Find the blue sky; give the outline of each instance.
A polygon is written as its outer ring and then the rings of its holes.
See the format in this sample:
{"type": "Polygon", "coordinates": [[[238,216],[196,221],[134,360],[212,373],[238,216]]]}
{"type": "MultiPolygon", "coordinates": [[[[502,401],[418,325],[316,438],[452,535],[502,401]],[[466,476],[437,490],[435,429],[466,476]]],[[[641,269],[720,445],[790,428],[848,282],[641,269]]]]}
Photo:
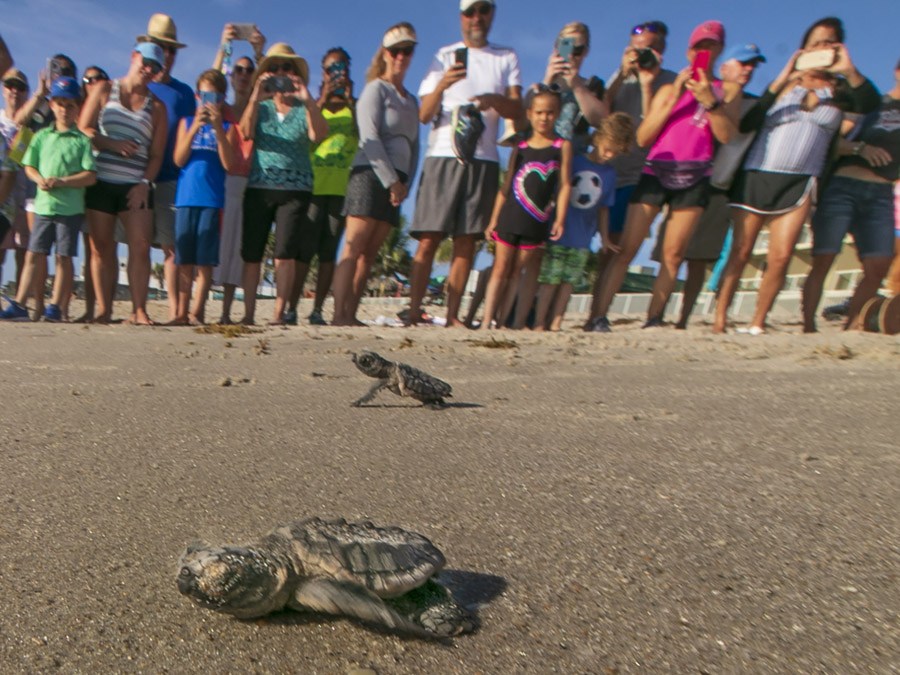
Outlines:
{"type": "MultiPolygon", "coordinates": [[[[0,30],[19,66],[33,79],[50,54],[60,51],[73,57],[80,69],[93,64],[102,66],[114,77],[124,74],[135,36],[145,31],[148,17],[155,12],[169,13],[177,22],[179,39],[189,45],[180,53],[173,74],[192,84],[198,74],[211,63],[224,22],[255,22],[270,42],[286,41],[311,62],[314,88],[318,89],[318,61],[326,49],[340,44],[353,56],[353,75],[360,90],[365,70],[386,27],[401,20],[411,21],[421,41],[406,83],[415,91],[436,48],[459,39],[458,1],[454,0],[347,0],[340,2],[217,0],[184,2],[132,0],[125,2],[90,0],[0,0],[0,30]]],[[[683,54],[691,27],[706,19],[719,19],[726,25],[727,42],[756,42],[770,59],[759,71],[749,90],[757,91],[776,75],[799,42],[806,27],[817,19],[831,14],[842,17],[847,29],[849,50],[859,69],[884,90],[893,85],[893,67],[900,56],[897,36],[900,25],[900,3],[895,0],[861,0],[851,3],[833,1],[759,0],[738,3],[698,0],[689,3],[654,0],[640,2],[602,3],[595,0],[570,0],[561,4],[545,0],[499,0],[491,39],[518,50],[526,83],[540,79],[558,30],[568,21],[583,20],[592,30],[592,46],[583,73],[607,78],[618,63],[632,25],[651,19],[665,20],[671,30],[666,64],[676,70],[686,63],[683,54]]],[[[250,53],[240,44],[235,54],[250,53]]]]}

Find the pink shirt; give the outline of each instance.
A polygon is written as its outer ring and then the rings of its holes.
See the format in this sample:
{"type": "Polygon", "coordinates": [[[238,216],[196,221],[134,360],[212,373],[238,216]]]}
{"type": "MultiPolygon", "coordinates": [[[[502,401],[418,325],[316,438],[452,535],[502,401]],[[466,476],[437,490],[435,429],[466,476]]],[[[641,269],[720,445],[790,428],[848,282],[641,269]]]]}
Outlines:
{"type": "MultiPolygon", "coordinates": [[[[664,126],[650,150],[646,161],[675,162],[708,162],[711,166],[715,148],[715,141],[710,124],[708,112],[696,100],[691,92],[685,90],[672,110],[664,126]]],[[[717,98],[721,100],[723,88],[721,81],[714,81],[712,86],[717,98]]],[[[655,175],[650,166],[645,166],[642,173],[655,175]]]]}

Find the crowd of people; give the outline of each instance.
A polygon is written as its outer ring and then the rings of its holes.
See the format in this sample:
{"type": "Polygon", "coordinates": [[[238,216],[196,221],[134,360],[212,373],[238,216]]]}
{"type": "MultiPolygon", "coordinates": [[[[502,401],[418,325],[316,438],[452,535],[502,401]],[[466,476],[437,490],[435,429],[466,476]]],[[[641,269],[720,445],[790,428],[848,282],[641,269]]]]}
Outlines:
{"type": "Polygon", "coordinates": [[[445,302],[447,327],[480,325],[459,315],[475,254],[483,241],[493,248],[494,262],[485,286],[481,326],[559,330],[572,292],[583,283],[593,238],[599,233],[598,273],[586,331],[611,332],[608,311],[653,223],[662,220],[655,256],[659,263],[645,328],[660,327],[683,261],[688,269],[679,328],[685,328],[711,262],[727,259],[718,290],[713,331],[726,332],[730,305],[762,227],[769,227],[768,253],[754,316],[742,332],[762,334],[805,223],[813,223],[812,269],[803,289],[803,329],[813,333],[824,280],[848,233],[852,234],[864,274],[847,307],[848,328],[888,277],[899,293],[900,61],[894,66],[895,87],[884,96],[853,64],[840,20],[829,16],[812,24],[779,74],[758,97],[747,90],[756,67],[767,59],[756,44],[726,44],[725,26],[712,19],[691,32],[683,60],[666,58],[669,28],[659,20],[632,27],[618,68],[607,81],[581,71],[592,41],[588,26],[577,21],[564,26],[551,46],[543,80],[526,86],[515,50],[488,41],[498,8],[493,0],[459,0],[460,40],[438,49],[415,95],[405,81],[419,41],[414,27],[404,21],[386,29],[358,92],[351,74],[351,56],[339,46],[323,54],[318,97],[312,95],[309,63],[285,42],[270,45],[254,24],[226,24],[210,69],[199,74],[193,88],[172,75],[181,44],[173,18],[155,13],[116,80],[98,65],[79,71],[68,55],[55,54],[32,87],[0,37],[5,109],[0,112],[0,241],[15,252],[16,298],[7,298],[0,319],[68,321],[79,240],[84,239],[86,313],[75,321],[111,322],[118,274],[117,243],[126,243],[131,324],[153,324],[147,310],[152,246],[163,252],[170,325],[205,324],[207,298],[214,283],[224,290],[220,323],[231,323],[235,291],[244,288],[243,324],[255,324],[257,289],[268,246],[276,269],[273,324],[297,325],[299,304],[312,261],[319,260],[311,325],[325,325],[325,297],[334,294],[332,325],[365,325],[356,317],[376,256],[391,231],[401,225],[400,209],[420,168],[420,124],[430,125],[409,234],[417,241],[410,280],[409,326],[428,321],[422,305],[440,243],[453,239],[445,302]],[[48,260],[55,248],[56,273],[49,303],[45,303],[48,260]],[[498,144],[512,148],[503,183],[498,144]],[[253,54],[234,58],[234,48],[245,41],[253,54]]]}

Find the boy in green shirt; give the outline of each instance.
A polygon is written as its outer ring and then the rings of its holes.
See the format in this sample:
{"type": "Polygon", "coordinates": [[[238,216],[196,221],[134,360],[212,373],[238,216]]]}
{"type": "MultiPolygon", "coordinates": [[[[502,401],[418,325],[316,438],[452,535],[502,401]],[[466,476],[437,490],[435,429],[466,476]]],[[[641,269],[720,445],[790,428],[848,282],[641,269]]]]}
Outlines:
{"type": "Polygon", "coordinates": [[[42,316],[46,321],[60,321],[67,317],[69,300],[74,282],[73,259],[77,254],[78,241],[84,217],[84,195],[86,187],[96,182],[96,172],[90,141],[76,126],[81,100],[79,84],[71,77],[59,77],[53,82],[50,92],[50,106],[55,116],[55,125],[39,131],[31,141],[22,161],[27,177],[36,183],[38,189],[34,202],[35,217],[28,250],[16,298],[0,315],[1,320],[29,320],[29,314],[25,306],[30,290],[36,299],[36,320],[42,316]],[[57,248],[57,267],[51,302],[44,310],[43,302],[47,271],[47,258],[55,241],[57,248]]]}

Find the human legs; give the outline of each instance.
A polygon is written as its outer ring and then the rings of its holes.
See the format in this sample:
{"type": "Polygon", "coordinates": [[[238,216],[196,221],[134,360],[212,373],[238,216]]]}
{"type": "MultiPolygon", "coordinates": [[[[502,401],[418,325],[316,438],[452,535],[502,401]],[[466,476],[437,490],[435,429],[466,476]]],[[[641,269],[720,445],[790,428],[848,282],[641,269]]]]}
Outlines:
{"type": "Polygon", "coordinates": [[[815,315],[820,302],[826,277],[836,257],[836,254],[814,254],[812,258],[812,267],[803,285],[802,294],[803,329],[805,333],[812,333],[817,332],[817,327],[815,315]]]}
{"type": "Polygon", "coordinates": [[[754,315],[751,321],[750,328],[764,329],[766,317],[771,309],[784,283],[786,272],[804,224],[811,208],[811,199],[807,199],[803,204],[788,213],[777,216],[769,223],[769,244],[766,267],[760,286],[754,315]]]}
{"type": "Polygon", "coordinates": [[[870,256],[862,259],[863,277],[858,284],[848,306],[847,316],[844,328],[846,329],[858,327],[858,316],[866,302],[876,295],[892,263],[892,257],[886,256],[870,256]]]}
{"type": "Polygon", "coordinates": [[[419,234],[419,243],[414,255],[410,279],[410,308],[408,320],[411,326],[420,322],[422,313],[422,301],[426,291],[432,268],[435,254],[440,243],[444,237],[443,233],[433,232],[419,234]]]}
{"type": "Polygon", "coordinates": [[[544,255],[544,247],[534,247],[536,248],[521,249],[517,257],[517,262],[521,271],[521,279],[518,274],[513,278],[519,278],[518,298],[512,329],[520,330],[524,328],[528,316],[533,306],[537,290],[541,261],[544,255]]]}
{"type": "Polygon", "coordinates": [[[503,297],[508,284],[516,278],[512,276],[516,259],[517,249],[507,244],[498,242],[495,253],[495,259],[490,278],[487,284],[485,299],[485,307],[481,326],[490,328],[495,326],[502,327],[502,323],[496,316],[499,305],[503,297]]]}
{"type": "Polygon", "coordinates": [[[374,221],[374,227],[370,232],[362,256],[357,261],[353,282],[352,306],[350,308],[351,321],[355,324],[359,325],[356,315],[361,299],[365,293],[371,269],[381,247],[392,228],[392,224],[382,221],[374,221]]]}
{"type": "Polygon", "coordinates": [[[471,270],[475,251],[476,235],[464,234],[453,237],[453,247],[451,264],[447,282],[447,304],[446,327],[464,327],[465,325],[458,317],[461,301],[471,270]]]}
{"type": "Polygon", "coordinates": [[[51,304],[57,305],[60,309],[61,315],[64,321],[68,321],[68,313],[69,303],[72,293],[74,282],[74,269],[72,257],[65,255],[57,255],[56,260],[56,269],[52,294],[51,297],[51,304]]]}
{"type": "Polygon", "coordinates": [[[676,281],[678,270],[684,258],[685,252],[692,236],[696,225],[703,211],[702,207],[671,209],[667,221],[663,247],[661,265],[652,289],[652,296],[648,312],[648,319],[661,318],[676,281]]]}
{"type": "Polygon", "coordinates": [[[99,323],[107,323],[111,320],[114,292],[117,275],[115,231],[116,215],[92,209],[86,209],[86,217],[88,225],[91,275],[96,305],[96,313],[93,320],[99,323]]]}
{"type": "Polygon", "coordinates": [[[722,275],[719,293],[717,300],[713,329],[713,333],[724,333],[726,329],[727,313],[738,286],[739,281],[745,267],[752,253],[758,235],[766,221],[766,216],[742,209],[736,208],[732,210],[733,230],[733,240],[728,262],[722,275]]]}
{"type": "Polygon", "coordinates": [[[678,329],[686,329],[689,319],[705,280],[707,263],[702,260],[689,260],[687,263],[688,272],[683,289],[683,295],[681,315],[676,327],[678,329]]]}
{"type": "Polygon", "coordinates": [[[364,259],[369,242],[376,228],[376,223],[375,219],[356,216],[348,216],[346,220],[345,238],[339,261],[336,267],[332,287],[334,298],[334,313],[332,325],[344,326],[353,325],[355,285],[354,283],[360,259],[364,259]]]}
{"type": "Polygon", "coordinates": [[[625,228],[622,235],[621,244],[621,250],[609,264],[602,278],[599,293],[595,294],[592,305],[591,317],[605,317],[616,293],[618,292],[625,278],[628,267],[638,252],[649,231],[652,222],[661,209],[657,205],[638,203],[634,203],[629,206],[626,218],[625,228]]]}
{"type": "Polygon", "coordinates": [[[196,269],[197,275],[196,277],[197,287],[192,308],[188,319],[193,323],[205,324],[205,310],[206,304],[213,279],[213,265],[198,265],[196,269]]]}
{"type": "MultiPolygon", "coordinates": [[[[153,232],[152,212],[147,209],[135,210],[123,211],[119,215],[126,232],[128,244],[128,254],[127,271],[132,302],[132,313],[129,322],[139,325],[153,325],[146,308],[150,274],[150,249],[153,232]]],[[[174,263],[174,248],[173,250],[173,265],[174,263]]]]}

